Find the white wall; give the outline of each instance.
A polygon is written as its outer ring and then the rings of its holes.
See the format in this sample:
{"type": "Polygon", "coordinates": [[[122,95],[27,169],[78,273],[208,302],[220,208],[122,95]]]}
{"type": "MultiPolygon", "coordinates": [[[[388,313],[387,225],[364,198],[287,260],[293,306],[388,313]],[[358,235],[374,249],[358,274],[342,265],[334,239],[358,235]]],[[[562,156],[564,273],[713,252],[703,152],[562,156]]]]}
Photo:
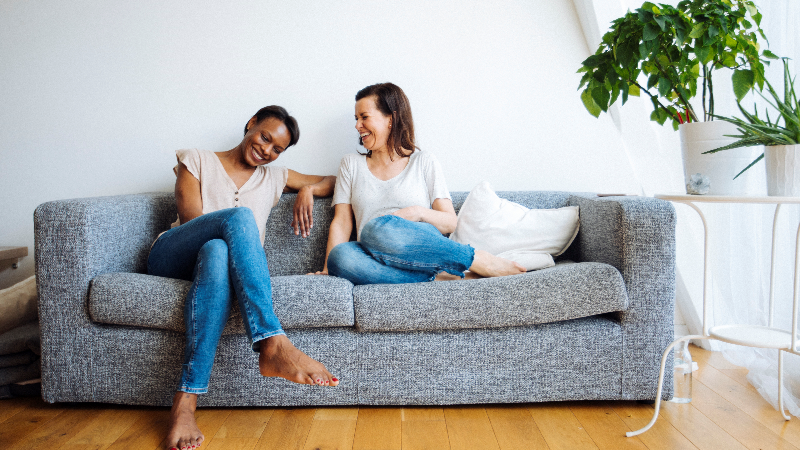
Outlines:
{"type": "MultiPolygon", "coordinates": [[[[571,0],[411,1],[164,1],[104,2],[95,0],[53,1],[4,0],[0,6],[0,245],[27,245],[33,253],[33,210],[42,202],[59,199],[172,189],[175,148],[193,147],[224,151],[238,144],[244,124],[257,109],[268,104],[281,104],[300,120],[301,140],[277,162],[304,173],[335,174],[341,155],[357,150],[352,98],[361,87],[389,80],[404,88],[412,103],[420,147],[439,156],[452,191],[468,190],[482,180],[489,180],[497,190],[551,190],[639,192],[608,115],[595,119],[586,112],[579,99],[577,68],[589,53],[571,0]]],[[[17,271],[0,265],[0,289],[33,274],[33,256],[28,256],[17,271]]]]}

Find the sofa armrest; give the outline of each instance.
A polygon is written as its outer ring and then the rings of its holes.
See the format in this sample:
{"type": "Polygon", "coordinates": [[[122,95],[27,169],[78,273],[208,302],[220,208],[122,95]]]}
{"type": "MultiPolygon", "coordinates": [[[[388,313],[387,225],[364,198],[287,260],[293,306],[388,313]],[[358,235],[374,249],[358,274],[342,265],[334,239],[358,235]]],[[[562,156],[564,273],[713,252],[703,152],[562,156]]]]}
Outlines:
{"type": "Polygon", "coordinates": [[[38,206],[34,213],[35,251],[35,265],[40,298],[40,312],[43,321],[77,310],[81,311],[79,315],[83,318],[86,309],[85,300],[90,280],[99,274],[111,272],[144,272],[150,246],[159,233],[169,228],[170,219],[175,217],[174,195],[170,193],[147,193],[143,194],[75,199],[48,202],[38,206]],[[74,304],[75,299],[82,302],[78,305],[74,304]]]}
{"type": "MultiPolygon", "coordinates": [[[[581,229],[570,255],[579,261],[608,263],[620,271],[626,286],[629,300],[629,308],[620,314],[625,352],[623,373],[627,374],[623,386],[623,395],[631,399],[654,399],[658,375],[658,365],[663,351],[674,338],[674,305],[676,280],[675,241],[676,215],[673,205],[669,202],[652,198],[631,196],[617,197],[596,197],[585,193],[570,197],[570,205],[580,206],[581,229]],[[646,379],[652,390],[635,392],[630,382],[633,378],[646,379]]],[[[670,359],[664,389],[664,397],[671,398],[672,388],[670,359]]]]}
{"type": "Polygon", "coordinates": [[[95,327],[89,318],[87,299],[91,280],[97,275],[112,272],[144,272],[150,246],[159,233],[167,229],[176,216],[174,193],[148,193],[144,194],[53,201],[39,205],[34,213],[35,253],[35,267],[39,297],[39,311],[42,339],[42,363],[43,397],[52,402],[51,390],[67,381],[92,384],[92,377],[84,371],[92,365],[91,344],[95,327]],[[82,373],[69,376],[65,375],[76,370],[82,373]]]}

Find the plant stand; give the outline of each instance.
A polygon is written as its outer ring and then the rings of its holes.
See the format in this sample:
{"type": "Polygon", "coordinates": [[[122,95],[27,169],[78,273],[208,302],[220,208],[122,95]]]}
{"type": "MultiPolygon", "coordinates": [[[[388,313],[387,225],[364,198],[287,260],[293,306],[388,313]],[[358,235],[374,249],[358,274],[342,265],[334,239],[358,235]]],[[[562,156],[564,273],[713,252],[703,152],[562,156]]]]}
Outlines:
{"type": "Polygon", "coordinates": [[[778,367],[779,385],[778,399],[780,412],[786,421],[792,418],[783,411],[783,356],[784,352],[800,355],[798,332],[798,318],[800,294],[800,225],[798,226],[795,256],[793,311],[791,331],[773,327],[774,304],[776,223],[782,204],[800,204],[800,197],[781,197],[761,196],[755,197],[676,195],[655,195],[655,198],[688,205],[700,215],[704,228],[703,319],[703,334],[682,337],[673,341],[665,350],[662,356],[653,419],[642,429],[625,433],[629,437],[636,436],[650,429],[655,423],[659,415],[665,365],[666,361],[672,350],[678,343],[693,339],[713,339],[738,345],[762,348],[779,349],[778,367]],[[694,203],[731,203],[754,204],[777,204],[773,221],[768,326],[729,324],[710,327],[708,317],[711,310],[709,275],[709,235],[706,220],[702,212],[694,203]]]}

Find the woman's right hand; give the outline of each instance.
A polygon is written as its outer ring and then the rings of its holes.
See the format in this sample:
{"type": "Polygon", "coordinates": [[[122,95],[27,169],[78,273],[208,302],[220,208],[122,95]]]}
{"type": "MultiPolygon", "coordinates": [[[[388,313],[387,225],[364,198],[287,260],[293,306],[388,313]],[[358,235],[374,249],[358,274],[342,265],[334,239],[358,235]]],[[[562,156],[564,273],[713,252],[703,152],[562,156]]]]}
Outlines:
{"type": "Polygon", "coordinates": [[[319,271],[315,272],[307,273],[307,275],[329,275],[327,271],[328,270],[322,270],[324,271],[319,271]]]}

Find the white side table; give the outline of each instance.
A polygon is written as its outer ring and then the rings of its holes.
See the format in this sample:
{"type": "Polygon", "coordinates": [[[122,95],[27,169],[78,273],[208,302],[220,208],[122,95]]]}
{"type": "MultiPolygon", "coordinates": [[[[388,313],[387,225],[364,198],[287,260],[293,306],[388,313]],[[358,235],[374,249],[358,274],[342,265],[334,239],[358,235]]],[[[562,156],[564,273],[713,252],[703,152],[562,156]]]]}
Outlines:
{"type": "Polygon", "coordinates": [[[778,214],[783,204],[800,204],[800,197],[742,196],[658,194],[655,198],[688,205],[700,215],[704,228],[703,329],[703,335],[685,336],[675,340],[668,346],[662,355],[654,415],[650,422],[642,429],[626,433],[628,437],[635,436],[648,430],[654,425],[659,415],[665,365],[667,358],[671,351],[678,343],[693,339],[713,339],[734,344],[753,347],[779,349],[778,369],[779,373],[779,409],[785,420],[790,420],[783,407],[783,352],[800,355],[800,341],[798,331],[798,306],[800,295],[800,224],[797,233],[797,245],[795,255],[793,310],[791,331],[773,327],[775,271],[775,255],[776,227],[778,214]],[[769,309],[768,326],[762,326],[731,324],[710,326],[708,318],[711,308],[709,276],[709,235],[705,216],[695,203],[777,204],[773,221],[770,280],[769,309]]]}

